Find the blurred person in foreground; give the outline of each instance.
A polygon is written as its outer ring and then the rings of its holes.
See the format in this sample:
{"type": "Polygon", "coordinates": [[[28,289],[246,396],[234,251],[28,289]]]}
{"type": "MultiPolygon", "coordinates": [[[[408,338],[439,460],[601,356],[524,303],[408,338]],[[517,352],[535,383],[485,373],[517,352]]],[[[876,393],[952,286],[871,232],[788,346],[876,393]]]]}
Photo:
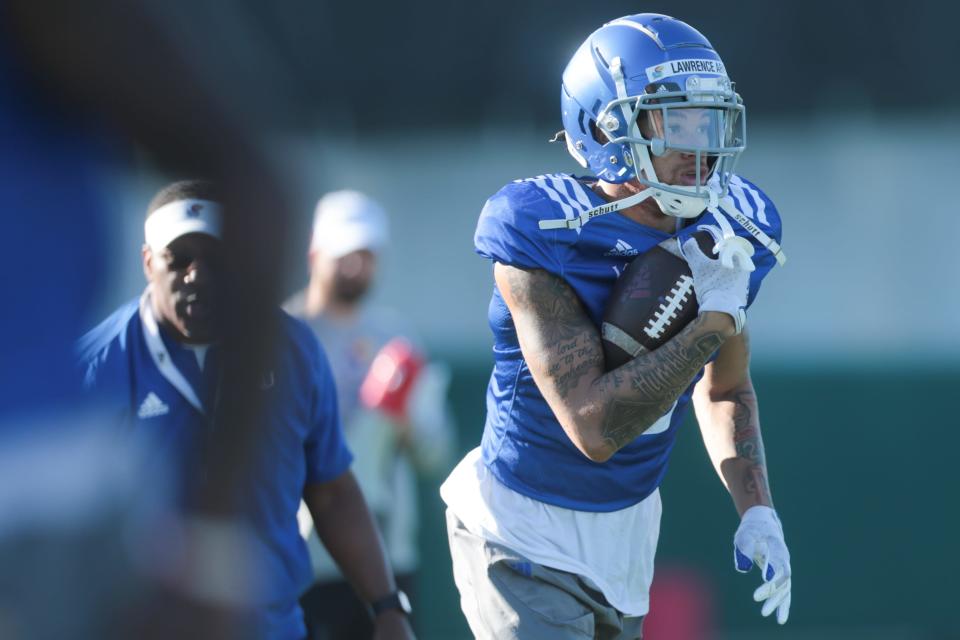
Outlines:
{"type": "MultiPolygon", "coordinates": [[[[185,10],[146,0],[123,3],[11,0],[0,5],[0,199],[4,202],[9,259],[24,268],[5,270],[2,282],[14,305],[2,315],[4,366],[0,388],[0,607],[0,636],[5,639],[237,638],[234,604],[210,585],[223,583],[246,558],[207,553],[203,568],[189,567],[201,589],[176,589],[145,574],[137,562],[159,550],[148,542],[171,531],[150,519],[154,495],[137,475],[141,451],[120,440],[98,409],[84,399],[72,346],[111,279],[106,246],[113,234],[117,185],[143,157],[168,170],[213,176],[223,185],[230,216],[223,235],[235,260],[226,279],[225,306],[231,309],[223,338],[225,368],[223,413],[231,427],[203,484],[194,493],[189,527],[177,527],[180,536],[166,536],[159,549],[202,547],[209,532],[232,529],[234,477],[260,436],[253,415],[258,401],[244,372],[257,370],[271,352],[272,290],[277,286],[289,207],[271,160],[261,149],[256,126],[290,106],[280,90],[263,91],[265,74],[248,64],[239,82],[215,71],[221,62],[236,65],[237,50],[189,36],[196,19],[177,24],[165,18],[185,16],[185,10]],[[261,100],[254,113],[251,86],[261,100]]],[[[237,30],[246,18],[241,9],[223,8],[225,32],[237,30]]]]}
{"type": "MultiPolygon", "coordinates": [[[[162,547],[165,555],[153,562],[146,558],[147,570],[176,584],[182,592],[208,598],[210,591],[233,589],[231,601],[244,601],[249,610],[249,625],[242,630],[243,637],[300,640],[307,636],[298,598],[311,581],[307,549],[300,535],[296,515],[302,498],[318,523],[318,534],[364,599],[375,602],[396,591],[393,575],[386,561],[378,532],[350,469],[351,456],[343,440],[333,380],[323,351],[307,327],[278,310],[275,351],[267,369],[258,371],[263,434],[248,466],[238,475],[235,496],[242,529],[206,528],[198,543],[177,556],[176,545],[162,547]],[[205,567],[221,556],[250,557],[253,574],[215,582],[205,567]]],[[[142,296],[121,307],[79,342],[87,391],[150,456],[140,469],[145,487],[170,477],[173,511],[190,509],[195,498],[191,490],[203,486],[213,458],[232,428],[220,413],[223,372],[219,343],[223,309],[222,199],[214,184],[201,181],[183,181],[170,184],[155,195],[148,208],[142,257],[147,286],[142,296]]],[[[412,638],[404,612],[388,608],[375,618],[378,638],[412,638]]]]}
{"type": "MultiPolygon", "coordinates": [[[[338,191],[326,194],[317,204],[309,255],[310,279],[307,288],[292,298],[285,308],[311,326],[328,354],[337,388],[346,441],[355,457],[353,470],[383,534],[389,558],[402,593],[398,598],[415,600],[415,582],[419,561],[417,545],[418,515],[416,472],[428,474],[447,467],[452,443],[452,425],[446,399],[449,376],[444,366],[427,362],[412,332],[394,311],[368,303],[369,294],[376,278],[379,257],[389,241],[388,218],[381,206],[369,197],[356,191],[338,191]]],[[[301,599],[313,638],[350,640],[371,637],[373,631],[367,609],[319,542],[309,511],[301,506],[301,530],[308,540],[316,583],[301,599]]]]}
{"type": "Polygon", "coordinates": [[[786,622],[790,605],[791,567],[780,522],[773,508],[743,322],[764,277],[779,259],[780,219],[770,199],[753,184],[733,173],[733,164],[744,148],[743,106],[717,53],[702,34],[683,22],[654,13],[616,19],[595,31],[574,54],[562,77],[563,138],[571,155],[594,177],[555,174],[511,182],[485,203],[475,235],[476,252],[492,261],[495,286],[489,311],[495,362],[487,394],[488,411],[481,446],[468,454],[443,485],[455,579],[468,623],[478,638],[640,638],[649,599],[661,513],[659,488],[680,425],[692,398],[706,448],[742,519],[734,537],[734,565],[742,572],[757,564],[764,580],[754,595],[766,617],[776,610],[778,623],[786,622]],[[611,289],[631,258],[662,244],[684,257],[692,273],[700,314],[659,349],[641,352],[621,367],[606,372],[600,328],[611,289]],[[727,265],[704,254],[690,235],[704,227],[711,231],[721,257],[734,250],[741,256],[727,265]]]}

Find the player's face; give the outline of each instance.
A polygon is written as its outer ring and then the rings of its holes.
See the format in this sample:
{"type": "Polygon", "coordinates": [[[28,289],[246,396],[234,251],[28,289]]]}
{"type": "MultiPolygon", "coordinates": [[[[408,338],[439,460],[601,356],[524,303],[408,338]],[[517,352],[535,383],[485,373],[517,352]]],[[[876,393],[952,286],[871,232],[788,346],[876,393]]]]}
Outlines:
{"type": "Polygon", "coordinates": [[[216,338],[219,307],[217,281],[221,271],[220,241],[208,235],[196,233],[182,236],[176,239],[160,252],[154,253],[149,247],[144,249],[144,267],[147,278],[151,285],[151,295],[155,310],[159,313],[158,321],[181,341],[193,343],[210,343],[216,338]]]}
{"type": "Polygon", "coordinates": [[[376,270],[376,256],[373,252],[364,249],[354,251],[337,258],[330,258],[319,255],[316,260],[315,267],[315,273],[334,300],[344,304],[350,304],[358,302],[370,289],[376,270]]]}
{"type": "MultiPolygon", "coordinates": [[[[641,123],[641,132],[648,138],[652,137],[664,139],[668,147],[703,148],[715,144],[717,128],[717,115],[714,110],[702,109],[668,109],[665,118],[662,111],[649,111],[646,120],[641,123]]],[[[659,179],[663,183],[682,186],[693,186],[706,183],[709,176],[710,164],[707,154],[701,154],[699,183],[697,179],[697,158],[695,153],[669,149],[666,153],[660,156],[651,155],[652,163],[659,179]]]]}

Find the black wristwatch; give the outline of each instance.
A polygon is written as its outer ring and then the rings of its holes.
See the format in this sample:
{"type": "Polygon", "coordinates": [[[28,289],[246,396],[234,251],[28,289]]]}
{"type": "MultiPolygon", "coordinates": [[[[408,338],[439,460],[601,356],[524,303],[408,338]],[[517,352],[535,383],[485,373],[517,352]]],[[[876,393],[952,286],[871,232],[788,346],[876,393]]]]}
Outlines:
{"type": "Polygon", "coordinates": [[[412,608],[408,597],[404,591],[398,589],[396,591],[376,600],[369,605],[374,617],[387,610],[396,609],[407,615],[412,614],[412,608]]]}

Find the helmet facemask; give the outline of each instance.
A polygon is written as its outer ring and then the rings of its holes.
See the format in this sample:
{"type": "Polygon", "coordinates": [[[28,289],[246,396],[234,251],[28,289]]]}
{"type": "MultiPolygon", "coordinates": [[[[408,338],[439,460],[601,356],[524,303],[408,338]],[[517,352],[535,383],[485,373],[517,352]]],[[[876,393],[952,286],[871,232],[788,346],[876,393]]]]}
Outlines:
{"type": "Polygon", "coordinates": [[[737,160],[745,148],[745,109],[731,82],[725,77],[687,76],[684,88],[670,81],[648,85],[644,94],[631,96],[627,94],[619,59],[614,59],[611,68],[619,96],[606,105],[598,114],[597,124],[610,143],[624,145],[629,151],[623,159],[634,168],[638,181],[647,188],[664,214],[684,218],[695,217],[725,194],[737,160]],[[689,184],[667,184],[658,177],[653,164],[653,157],[660,157],[675,153],[693,156],[694,172],[689,184]]]}

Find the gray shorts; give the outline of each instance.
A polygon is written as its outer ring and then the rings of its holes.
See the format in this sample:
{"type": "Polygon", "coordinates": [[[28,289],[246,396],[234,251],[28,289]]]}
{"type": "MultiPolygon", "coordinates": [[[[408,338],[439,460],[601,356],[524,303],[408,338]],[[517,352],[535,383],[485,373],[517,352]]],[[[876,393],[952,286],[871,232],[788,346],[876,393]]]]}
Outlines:
{"type": "Polygon", "coordinates": [[[447,508],[447,522],[455,583],[460,593],[462,610],[475,637],[482,640],[563,640],[567,639],[638,640],[642,637],[642,617],[627,617],[609,605],[604,595],[580,576],[537,564],[501,545],[487,541],[469,532],[458,518],[447,508]]]}

